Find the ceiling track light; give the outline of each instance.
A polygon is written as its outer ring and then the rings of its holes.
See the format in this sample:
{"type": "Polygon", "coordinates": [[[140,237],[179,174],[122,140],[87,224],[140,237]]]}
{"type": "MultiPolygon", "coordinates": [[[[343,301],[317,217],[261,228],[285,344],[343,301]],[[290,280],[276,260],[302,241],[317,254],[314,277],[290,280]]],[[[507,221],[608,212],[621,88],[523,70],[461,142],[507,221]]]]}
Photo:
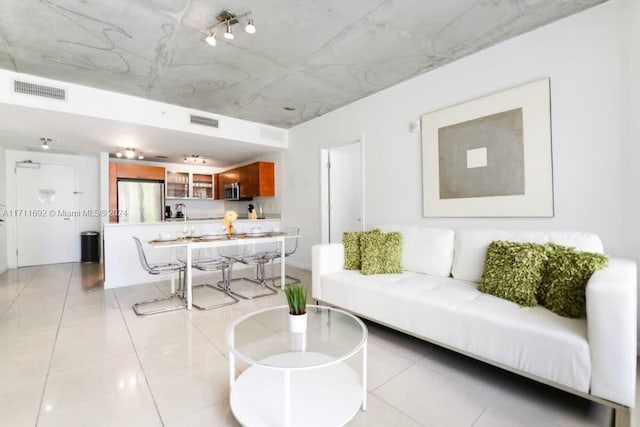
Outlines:
{"type": "Polygon", "coordinates": [[[127,147],[124,151],[119,151],[115,153],[116,157],[120,158],[124,157],[128,159],[133,159],[142,160],[145,158],[141,153],[137,152],[135,148],[131,148],[127,147]]]}
{"type": "Polygon", "coordinates": [[[212,25],[208,28],[207,34],[204,40],[211,46],[216,46],[217,42],[215,28],[219,26],[224,26],[225,30],[223,34],[223,37],[228,40],[234,40],[235,38],[232,29],[233,26],[239,23],[241,19],[246,19],[246,25],[244,28],[248,34],[255,34],[256,28],[253,19],[249,17],[252,12],[247,12],[243,14],[237,15],[225,10],[225,11],[220,12],[216,18],[217,22],[212,25]]]}
{"type": "Polygon", "coordinates": [[[52,140],[49,138],[40,138],[40,140],[42,144],[42,148],[43,150],[47,150],[50,149],[49,142],[50,144],[52,140]]]}

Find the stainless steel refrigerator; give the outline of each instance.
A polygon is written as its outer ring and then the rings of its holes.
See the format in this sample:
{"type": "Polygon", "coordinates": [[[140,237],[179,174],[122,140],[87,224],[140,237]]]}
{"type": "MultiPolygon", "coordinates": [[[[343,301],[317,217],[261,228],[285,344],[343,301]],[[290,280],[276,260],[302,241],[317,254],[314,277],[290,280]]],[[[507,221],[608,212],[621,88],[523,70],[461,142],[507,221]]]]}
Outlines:
{"type": "Polygon", "coordinates": [[[118,205],[119,223],[134,223],[157,222],[164,220],[164,182],[144,180],[134,180],[120,179],[118,182],[118,205]]]}

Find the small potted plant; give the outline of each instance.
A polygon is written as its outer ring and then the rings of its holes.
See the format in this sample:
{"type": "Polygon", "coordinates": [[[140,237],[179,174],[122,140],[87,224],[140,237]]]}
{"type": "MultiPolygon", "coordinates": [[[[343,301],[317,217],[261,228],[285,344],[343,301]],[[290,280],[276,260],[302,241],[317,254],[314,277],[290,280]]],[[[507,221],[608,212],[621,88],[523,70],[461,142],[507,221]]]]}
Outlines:
{"type": "Polygon", "coordinates": [[[299,283],[295,283],[291,284],[287,284],[284,291],[287,298],[289,309],[289,318],[290,332],[297,333],[306,331],[307,324],[306,301],[306,289],[299,283]]]}

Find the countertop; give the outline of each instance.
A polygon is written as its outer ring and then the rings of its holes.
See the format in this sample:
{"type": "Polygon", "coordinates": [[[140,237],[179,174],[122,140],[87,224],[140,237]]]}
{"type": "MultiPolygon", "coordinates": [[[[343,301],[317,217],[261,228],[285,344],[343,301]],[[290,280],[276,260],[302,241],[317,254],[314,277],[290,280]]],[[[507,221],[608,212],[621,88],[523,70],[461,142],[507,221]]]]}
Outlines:
{"type": "MultiPolygon", "coordinates": [[[[159,225],[165,224],[168,225],[191,224],[202,224],[208,222],[215,222],[222,221],[222,216],[218,217],[204,218],[189,218],[185,221],[182,219],[173,218],[164,221],[143,223],[108,223],[104,224],[105,227],[120,226],[136,226],[159,225]]],[[[250,220],[246,217],[242,218],[240,217],[233,222],[269,221],[281,221],[280,215],[275,217],[271,217],[255,219],[250,220]]]]}

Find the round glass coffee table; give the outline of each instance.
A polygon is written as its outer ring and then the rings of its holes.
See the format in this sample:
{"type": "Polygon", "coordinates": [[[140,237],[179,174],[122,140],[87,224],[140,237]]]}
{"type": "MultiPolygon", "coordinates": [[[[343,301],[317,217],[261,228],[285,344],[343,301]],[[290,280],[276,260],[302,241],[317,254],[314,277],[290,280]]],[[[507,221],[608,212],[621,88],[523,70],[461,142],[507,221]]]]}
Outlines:
{"type": "Polygon", "coordinates": [[[251,313],[235,321],[227,330],[226,338],[229,349],[230,405],[235,418],[244,426],[338,426],[346,424],[357,412],[359,408],[366,411],[367,383],[367,328],[360,319],[344,311],[328,307],[308,305],[307,310],[307,327],[305,332],[296,333],[290,332],[288,306],[275,307],[251,313]],[[250,365],[236,379],[236,360],[245,362],[250,365]],[[361,373],[359,363],[355,356],[361,353],[361,373]]]}

